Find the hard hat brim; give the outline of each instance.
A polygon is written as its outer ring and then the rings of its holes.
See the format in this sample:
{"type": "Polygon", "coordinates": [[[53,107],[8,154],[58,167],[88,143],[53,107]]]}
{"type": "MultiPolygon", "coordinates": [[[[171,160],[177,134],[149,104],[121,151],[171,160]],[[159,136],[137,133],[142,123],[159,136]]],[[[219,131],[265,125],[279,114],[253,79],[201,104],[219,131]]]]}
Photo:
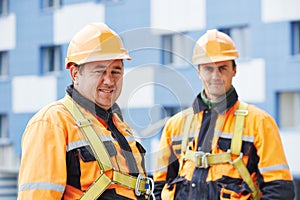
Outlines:
{"type": "Polygon", "coordinates": [[[224,61],[233,60],[237,59],[237,56],[214,56],[212,57],[205,57],[207,58],[201,57],[200,58],[194,57],[193,60],[193,64],[196,65],[202,64],[213,63],[224,61]]]}
{"type": "Polygon", "coordinates": [[[75,64],[79,65],[87,63],[99,61],[112,60],[121,60],[125,59],[128,60],[132,60],[132,58],[126,53],[122,54],[93,54],[88,57],[88,58],[75,62],[73,60],[75,59],[70,58],[66,58],[66,69],[68,69],[72,66],[68,63],[77,63],[75,64]]]}

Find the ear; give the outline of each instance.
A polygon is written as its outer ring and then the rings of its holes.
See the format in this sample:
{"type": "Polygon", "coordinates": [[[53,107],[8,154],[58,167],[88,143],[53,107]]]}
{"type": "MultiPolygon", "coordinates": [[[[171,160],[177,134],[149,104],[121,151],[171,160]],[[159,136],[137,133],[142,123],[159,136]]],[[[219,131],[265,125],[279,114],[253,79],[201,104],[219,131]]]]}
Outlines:
{"type": "Polygon", "coordinates": [[[235,76],[237,71],[237,66],[235,66],[233,67],[234,75],[232,76],[235,76]]]}
{"type": "Polygon", "coordinates": [[[78,78],[79,70],[79,68],[73,65],[70,67],[70,74],[73,82],[75,83],[78,78]]]}

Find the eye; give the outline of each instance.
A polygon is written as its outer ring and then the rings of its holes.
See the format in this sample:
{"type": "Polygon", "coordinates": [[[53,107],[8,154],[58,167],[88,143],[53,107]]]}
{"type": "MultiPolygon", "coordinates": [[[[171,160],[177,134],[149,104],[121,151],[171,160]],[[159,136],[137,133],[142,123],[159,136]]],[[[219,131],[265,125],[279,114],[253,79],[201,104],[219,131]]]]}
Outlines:
{"type": "Polygon", "coordinates": [[[96,74],[102,74],[106,71],[104,70],[97,70],[93,72],[96,74]]]}
{"type": "Polygon", "coordinates": [[[111,73],[117,75],[122,75],[123,73],[123,71],[121,67],[117,67],[113,69],[112,69],[111,73]]]}
{"type": "Polygon", "coordinates": [[[118,74],[116,75],[122,74],[122,71],[120,70],[114,70],[113,69],[112,74],[118,74]]]}
{"type": "Polygon", "coordinates": [[[227,69],[227,67],[226,66],[222,66],[218,69],[221,71],[226,71],[227,69]]]}
{"type": "Polygon", "coordinates": [[[213,72],[214,68],[213,70],[213,67],[207,66],[208,67],[204,67],[205,72],[213,72]]]}

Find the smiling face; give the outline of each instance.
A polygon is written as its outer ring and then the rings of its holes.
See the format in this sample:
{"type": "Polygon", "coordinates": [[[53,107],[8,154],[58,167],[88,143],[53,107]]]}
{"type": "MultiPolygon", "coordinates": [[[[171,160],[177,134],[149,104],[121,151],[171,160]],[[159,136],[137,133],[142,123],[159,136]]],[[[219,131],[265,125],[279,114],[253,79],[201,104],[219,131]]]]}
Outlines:
{"type": "Polygon", "coordinates": [[[73,65],[70,69],[70,71],[74,84],[74,88],[82,95],[96,104],[102,108],[106,110],[110,108],[113,105],[120,95],[122,89],[123,75],[123,64],[122,60],[108,60],[106,61],[97,61],[84,64],[84,66],[77,67],[73,65]]]}
{"type": "Polygon", "coordinates": [[[209,100],[216,100],[227,92],[232,86],[232,80],[236,73],[236,66],[233,66],[233,62],[234,61],[231,60],[227,61],[223,61],[214,63],[200,64],[198,67],[198,74],[203,83],[206,95],[209,100]]]}

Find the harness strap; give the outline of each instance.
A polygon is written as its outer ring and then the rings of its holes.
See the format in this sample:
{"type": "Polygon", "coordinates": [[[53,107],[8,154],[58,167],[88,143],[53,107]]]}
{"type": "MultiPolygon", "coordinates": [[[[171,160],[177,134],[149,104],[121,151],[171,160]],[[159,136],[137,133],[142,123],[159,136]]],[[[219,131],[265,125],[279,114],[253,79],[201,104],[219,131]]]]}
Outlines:
{"type": "MultiPolygon", "coordinates": [[[[187,149],[181,154],[182,162],[186,160],[190,160],[194,162],[196,166],[202,168],[206,168],[212,165],[227,163],[233,164],[233,165],[237,170],[242,178],[251,190],[252,191],[251,195],[254,200],[258,200],[259,198],[260,192],[259,188],[256,188],[251,177],[251,176],[242,159],[242,155],[241,151],[242,145],[242,138],[244,130],[244,122],[245,118],[248,114],[248,109],[247,111],[248,104],[244,103],[245,102],[240,102],[238,109],[234,113],[236,116],[234,128],[233,135],[230,148],[226,153],[214,154],[207,153],[202,151],[195,151],[187,149]],[[236,159],[232,160],[233,159],[232,154],[234,157],[238,156],[236,159]]],[[[189,135],[189,131],[183,133],[189,135]]],[[[187,146],[187,142],[185,145],[183,142],[182,146],[187,146]]],[[[187,137],[184,134],[183,138],[187,137]]],[[[185,125],[191,126],[186,123],[185,125]]]]}
{"type": "Polygon", "coordinates": [[[77,124],[81,130],[84,136],[88,141],[96,159],[102,171],[105,172],[112,169],[114,167],[113,166],[111,162],[109,154],[105,146],[93,128],[91,120],[86,118],[85,117],[78,108],[73,101],[70,96],[66,95],[65,98],[61,99],[60,101],[67,109],[71,114],[75,120],[77,124]]]}
{"type": "Polygon", "coordinates": [[[238,110],[236,110],[234,114],[236,115],[234,130],[233,136],[230,149],[230,153],[234,155],[240,155],[236,159],[231,162],[237,170],[242,178],[247,184],[250,189],[251,189],[252,193],[251,192],[252,197],[254,200],[258,200],[259,198],[260,192],[259,188],[256,188],[254,184],[250,174],[243,161],[242,158],[241,147],[242,149],[242,137],[244,130],[244,124],[245,118],[248,114],[248,104],[244,102],[240,102],[238,110]]]}
{"type": "Polygon", "coordinates": [[[254,184],[250,174],[244,163],[242,159],[242,156],[237,157],[232,163],[239,173],[242,178],[251,190],[252,192],[251,194],[253,199],[255,200],[259,200],[260,198],[260,192],[259,188],[256,188],[254,184]]]}
{"type": "Polygon", "coordinates": [[[154,188],[154,184],[152,179],[141,174],[137,177],[132,176],[120,172],[115,170],[110,160],[110,157],[105,146],[96,132],[93,128],[91,120],[87,119],[82,113],[70,96],[67,95],[59,101],[64,105],[73,117],[87,140],[93,152],[102,173],[96,180],[81,197],[82,200],[96,199],[112,184],[117,184],[128,188],[134,190],[137,196],[144,195],[152,195],[154,188]],[[103,173],[110,170],[114,171],[112,179],[103,173]]]}
{"type": "Polygon", "coordinates": [[[108,178],[105,174],[101,174],[96,180],[88,189],[80,198],[80,200],[85,200],[98,199],[99,196],[109,187],[112,182],[109,177],[108,178]]]}
{"type": "MultiPolygon", "coordinates": [[[[191,127],[193,116],[193,109],[191,108],[187,108],[189,109],[185,110],[183,114],[187,114],[186,120],[182,123],[184,124],[181,129],[183,135],[181,149],[181,157],[183,157],[188,149],[187,148],[189,140],[189,132],[191,127]]],[[[180,159],[179,162],[179,168],[178,173],[179,173],[181,168],[183,164],[183,159],[180,159]]]]}
{"type": "Polygon", "coordinates": [[[244,124],[245,116],[249,115],[248,114],[248,109],[247,111],[248,104],[244,102],[240,102],[238,108],[234,113],[236,117],[235,122],[233,133],[233,136],[230,148],[232,154],[237,155],[239,155],[241,151],[242,145],[242,137],[244,130],[244,124]]]}
{"type": "Polygon", "coordinates": [[[183,157],[184,160],[190,160],[194,162],[195,162],[196,166],[200,168],[206,168],[211,165],[226,163],[230,162],[231,160],[231,155],[230,153],[214,154],[207,153],[200,151],[187,150],[184,156],[183,157]]]}

